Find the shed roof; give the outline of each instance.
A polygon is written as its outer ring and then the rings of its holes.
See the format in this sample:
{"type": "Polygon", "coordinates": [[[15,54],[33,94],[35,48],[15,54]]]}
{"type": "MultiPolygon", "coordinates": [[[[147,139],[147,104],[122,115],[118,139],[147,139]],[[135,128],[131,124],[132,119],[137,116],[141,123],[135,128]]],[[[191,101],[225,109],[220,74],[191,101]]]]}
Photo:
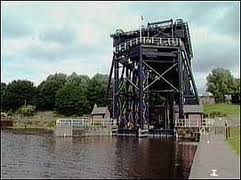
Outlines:
{"type": "Polygon", "coordinates": [[[184,109],[183,107],[184,111],[184,113],[203,113],[203,109],[202,105],[184,105],[184,109]]]}
{"type": "Polygon", "coordinates": [[[213,97],[213,94],[209,92],[206,92],[202,93],[201,97],[213,97]]]}
{"type": "Polygon", "coordinates": [[[96,103],[91,113],[91,115],[98,115],[105,114],[108,110],[108,108],[106,107],[97,107],[96,103]]]}
{"type": "MultiPolygon", "coordinates": [[[[200,103],[200,105],[184,105],[183,108],[184,113],[203,113],[203,107],[200,103]]],[[[178,110],[178,106],[176,106],[174,107],[177,112],[178,110]]]]}

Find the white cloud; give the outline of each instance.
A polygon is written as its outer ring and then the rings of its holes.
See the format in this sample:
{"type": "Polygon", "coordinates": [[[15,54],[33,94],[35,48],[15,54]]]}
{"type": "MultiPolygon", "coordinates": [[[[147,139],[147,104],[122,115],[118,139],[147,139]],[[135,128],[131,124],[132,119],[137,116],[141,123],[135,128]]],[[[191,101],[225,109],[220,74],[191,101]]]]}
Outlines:
{"type": "Polygon", "coordinates": [[[105,55],[101,55],[103,56],[98,56],[100,59],[98,63],[94,61],[96,57],[94,57],[87,59],[83,59],[79,58],[75,59],[65,59],[61,61],[49,61],[46,65],[46,61],[36,61],[32,59],[25,59],[21,60],[21,63],[11,62],[8,63],[8,67],[7,68],[3,68],[2,74],[2,78],[3,82],[9,82],[14,79],[17,79],[13,76],[12,72],[15,71],[16,74],[18,74],[18,78],[23,79],[28,79],[35,82],[36,84],[37,85],[47,77],[48,75],[56,73],[63,73],[70,74],[73,72],[75,72],[79,74],[84,74],[89,76],[90,77],[97,73],[108,73],[108,69],[106,67],[107,63],[105,62],[106,58],[108,62],[108,59],[105,55]]]}
{"type": "Polygon", "coordinates": [[[3,44],[3,51],[2,53],[6,56],[10,56],[15,55],[28,48],[30,45],[32,43],[30,38],[23,38],[19,39],[8,39],[4,40],[2,46],[3,44]]]}
{"type": "MultiPolygon", "coordinates": [[[[3,61],[4,68],[1,72],[3,81],[10,81],[16,79],[16,77],[27,78],[38,83],[44,79],[50,74],[56,72],[71,73],[74,71],[79,74],[86,74],[92,77],[96,72],[109,73],[112,57],[112,40],[109,35],[117,29],[129,30],[138,29],[140,24],[140,14],[152,19],[143,18],[147,22],[170,14],[164,3],[153,3],[155,7],[161,7],[161,15],[155,13],[151,14],[151,5],[147,2],[143,5],[127,2],[29,2],[10,2],[4,2],[6,13],[14,19],[19,20],[18,15],[24,17],[24,22],[28,24],[31,31],[28,36],[15,38],[11,37],[3,40],[3,45],[2,50],[4,57],[3,61]],[[71,37],[68,36],[62,41],[38,38],[39,34],[48,33],[62,32],[57,37],[65,33],[73,33],[71,37]],[[74,41],[70,40],[74,37],[74,41]],[[13,60],[11,64],[10,60],[13,60]]],[[[237,77],[240,73],[238,57],[240,57],[239,47],[240,41],[232,38],[229,33],[218,33],[218,28],[223,28],[218,25],[217,30],[213,29],[212,23],[218,21],[222,21],[225,16],[232,15],[226,13],[228,8],[212,8],[212,13],[208,13],[202,17],[197,16],[196,20],[192,15],[197,13],[190,9],[191,15],[187,10],[187,4],[183,6],[172,6],[171,11],[174,17],[179,17],[179,12],[185,10],[188,15],[188,21],[194,18],[194,22],[189,24],[192,44],[194,52],[193,66],[194,76],[199,90],[203,91],[205,84],[205,79],[208,71],[213,67],[230,67],[233,74],[237,77]],[[234,58],[226,61],[228,57],[234,58]]],[[[210,7],[202,6],[201,13],[210,7]]],[[[195,11],[200,8],[196,7],[195,11]]]]}
{"type": "Polygon", "coordinates": [[[82,45],[83,46],[92,46],[101,45],[101,41],[102,42],[106,39],[107,39],[102,33],[99,28],[94,25],[95,24],[90,24],[90,23],[88,24],[84,24],[80,26],[78,27],[80,28],[76,29],[77,31],[77,37],[78,44],[82,45]]]}
{"type": "Polygon", "coordinates": [[[3,55],[6,56],[23,55],[23,54],[28,56],[37,55],[43,56],[50,53],[55,53],[57,54],[59,52],[64,51],[65,47],[61,44],[54,42],[50,42],[46,43],[36,38],[26,37],[28,38],[14,39],[7,39],[3,41],[3,55]]]}

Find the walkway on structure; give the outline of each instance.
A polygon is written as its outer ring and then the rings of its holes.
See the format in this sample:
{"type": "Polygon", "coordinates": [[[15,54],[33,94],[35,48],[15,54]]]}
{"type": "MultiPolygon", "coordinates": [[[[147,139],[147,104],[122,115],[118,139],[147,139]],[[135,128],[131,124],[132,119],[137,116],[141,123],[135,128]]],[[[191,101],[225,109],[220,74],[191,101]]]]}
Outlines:
{"type": "Polygon", "coordinates": [[[190,172],[189,179],[200,178],[206,178],[210,179],[215,178],[240,178],[240,157],[232,151],[231,147],[225,142],[225,138],[223,134],[216,134],[211,132],[208,134],[203,134],[201,137],[196,153],[194,158],[192,167],[190,172]]]}

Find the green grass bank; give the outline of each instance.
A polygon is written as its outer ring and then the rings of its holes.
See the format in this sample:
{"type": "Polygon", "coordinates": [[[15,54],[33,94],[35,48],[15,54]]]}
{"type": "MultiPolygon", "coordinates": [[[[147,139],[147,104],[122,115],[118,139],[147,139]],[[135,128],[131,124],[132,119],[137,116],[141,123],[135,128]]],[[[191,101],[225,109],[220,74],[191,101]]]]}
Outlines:
{"type": "Polygon", "coordinates": [[[214,114],[215,112],[219,112],[219,115],[221,112],[221,116],[224,115],[222,116],[233,117],[239,117],[240,115],[240,105],[230,104],[224,103],[220,103],[220,104],[204,105],[204,113],[209,115],[213,113],[214,114]]]}
{"type": "Polygon", "coordinates": [[[240,127],[234,127],[232,128],[231,129],[231,136],[227,141],[235,152],[240,156],[240,127]]]}

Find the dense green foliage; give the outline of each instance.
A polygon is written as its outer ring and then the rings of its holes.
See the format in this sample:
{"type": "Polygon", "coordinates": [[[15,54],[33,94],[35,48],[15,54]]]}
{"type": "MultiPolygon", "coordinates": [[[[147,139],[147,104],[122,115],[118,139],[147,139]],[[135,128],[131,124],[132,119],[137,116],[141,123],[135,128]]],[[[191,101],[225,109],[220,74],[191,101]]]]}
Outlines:
{"type": "Polygon", "coordinates": [[[83,115],[84,113],[88,113],[88,104],[84,89],[81,88],[81,86],[78,86],[74,84],[70,84],[65,86],[57,92],[56,97],[56,109],[58,113],[64,114],[68,116],[73,115],[83,115]]]}
{"type": "Polygon", "coordinates": [[[106,104],[105,96],[107,88],[108,80],[108,75],[97,74],[91,79],[85,75],[78,75],[75,72],[68,76],[66,74],[58,73],[49,76],[37,86],[34,86],[32,82],[25,80],[12,81],[10,84],[1,83],[1,111],[10,112],[14,112],[18,110],[25,113],[26,108],[23,108],[25,103],[29,105],[33,105],[39,110],[54,110],[59,113],[67,116],[74,115],[81,115],[90,113],[95,103],[99,106],[105,106],[106,104]]]}
{"type": "Polygon", "coordinates": [[[21,116],[28,117],[33,116],[35,111],[36,107],[31,105],[24,105],[18,109],[17,112],[19,114],[21,114],[21,116]]]}
{"type": "Polygon", "coordinates": [[[3,110],[3,105],[7,104],[6,103],[5,100],[6,100],[5,96],[6,98],[6,91],[7,87],[6,83],[1,83],[1,113],[4,109],[3,110]]]}
{"type": "Polygon", "coordinates": [[[87,98],[90,103],[90,107],[93,107],[95,103],[99,106],[105,106],[106,104],[105,95],[108,84],[108,75],[106,75],[96,74],[90,81],[87,88],[87,98]]]}
{"type": "Polygon", "coordinates": [[[217,69],[213,69],[211,73],[207,76],[207,91],[213,94],[214,97],[216,102],[221,103],[219,102],[224,102],[225,98],[224,98],[226,94],[236,93],[240,92],[240,83],[239,79],[235,79],[229,70],[224,69],[220,68],[215,68],[217,69]]]}
{"type": "Polygon", "coordinates": [[[45,110],[53,110],[55,105],[55,97],[58,90],[64,87],[65,83],[66,83],[67,75],[63,74],[54,74],[56,75],[52,75],[48,76],[46,80],[41,83],[38,87],[38,94],[36,102],[38,109],[45,110]]]}
{"type": "MultiPolygon", "coordinates": [[[[26,102],[27,104],[34,105],[36,100],[37,92],[36,87],[34,87],[32,82],[25,80],[14,80],[5,87],[3,87],[3,92],[1,92],[1,110],[4,111],[8,111],[10,110],[15,111],[26,102]]],[[[2,86],[1,89],[2,91],[2,86]]]]}

